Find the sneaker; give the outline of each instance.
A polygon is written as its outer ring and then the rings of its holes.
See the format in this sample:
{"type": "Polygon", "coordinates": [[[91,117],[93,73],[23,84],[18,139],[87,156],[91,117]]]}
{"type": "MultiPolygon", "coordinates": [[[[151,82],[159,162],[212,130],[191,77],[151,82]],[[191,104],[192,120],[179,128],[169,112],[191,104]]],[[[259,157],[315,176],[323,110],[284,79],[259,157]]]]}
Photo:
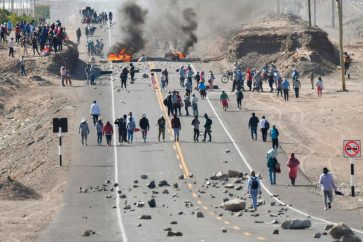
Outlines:
{"type": "Polygon", "coordinates": [[[327,207],[325,207],[324,210],[325,212],[327,209],[327,207]]]}

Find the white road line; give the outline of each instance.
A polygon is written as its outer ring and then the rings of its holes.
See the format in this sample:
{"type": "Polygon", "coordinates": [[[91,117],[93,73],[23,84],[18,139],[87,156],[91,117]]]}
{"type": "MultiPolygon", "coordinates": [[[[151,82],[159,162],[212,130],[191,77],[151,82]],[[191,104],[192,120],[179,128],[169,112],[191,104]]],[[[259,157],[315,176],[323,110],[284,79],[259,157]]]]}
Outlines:
{"type": "MultiPolygon", "coordinates": [[[[125,229],[122,219],[121,215],[120,206],[119,207],[120,201],[118,191],[121,190],[117,186],[115,190],[116,200],[116,211],[119,225],[122,237],[123,242],[128,242],[128,240],[125,229]]],[[[115,178],[115,183],[118,183],[118,165],[117,144],[117,139],[115,138],[113,142],[115,144],[113,145],[114,151],[114,160],[115,178]]],[[[114,87],[114,83],[113,74],[111,74],[111,88],[112,108],[112,112],[113,120],[116,120],[115,111],[114,87]]],[[[111,31],[110,24],[108,24],[109,28],[109,44],[111,48],[111,31]]],[[[111,63],[110,68],[112,71],[113,67],[112,62],[111,63]]]]}
{"type": "MultiPolygon", "coordinates": [[[[218,120],[220,124],[231,141],[237,152],[242,159],[244,163],[251,172],[253,170],[251,166],[243,154],[232,136],[226,127],[216,111],[211,102],[208,96],[207,96],[206,100],[207,100],[213,112],[218,120]]],[[[332,224],[338,224],[321,218],[315,217],[295,208],[292,207],[288,205],[278,198],[273,196],[273,193],[265,186],[263,182],[261,182],[261,185],[266,193],[279,203],[285,205],[290,209],[300,214],[325,223],[332,224]]],[[[363,231],[356,229],[351,228],[353,231],[358,233],[363,234],[363,231]]],[[[195,69],[192,63],[191,66],[192,68],[195,73],[195,69]]]]}

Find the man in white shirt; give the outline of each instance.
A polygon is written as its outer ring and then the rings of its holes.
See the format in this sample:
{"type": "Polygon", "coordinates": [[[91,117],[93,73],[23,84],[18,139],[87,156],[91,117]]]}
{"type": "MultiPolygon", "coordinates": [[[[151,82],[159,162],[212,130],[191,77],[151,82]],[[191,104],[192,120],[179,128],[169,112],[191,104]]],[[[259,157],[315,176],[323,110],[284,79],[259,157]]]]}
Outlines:
{"type": "Polygon", "coordinates": [[[9,51],[9,57],[12,56],[10,57],[14,57],[14,43],[15,45],[14,40],[12,37],[11,39],[8,43],[9,51]]]}
{"type": "Polygon", "coordinates": [[[100,114],[100,109],[99,105],[95,102],[97,101],[93,101],[93,102],[90,108],[90,114],[92,115],[94,124],[95,126],[97,121],[98,121],[98,117],[99,117],[101,113],[100,114]]]}
{"type": "Polygon", "coordinates": [[[192,94],[192,96],[191,100],[193,112],[193,116],[198,116],[198,98],[194,95],[196,94],[192,94]]]}
{"type": "Polygon", "coordinates": [[[267,132],[269,128],[269,123],[265,117],[266,116],[262,116],[262,118],[259,123],[259,127],[262,134],[263,143],[264,142],[266,142],[267,136],[267,132]]]}

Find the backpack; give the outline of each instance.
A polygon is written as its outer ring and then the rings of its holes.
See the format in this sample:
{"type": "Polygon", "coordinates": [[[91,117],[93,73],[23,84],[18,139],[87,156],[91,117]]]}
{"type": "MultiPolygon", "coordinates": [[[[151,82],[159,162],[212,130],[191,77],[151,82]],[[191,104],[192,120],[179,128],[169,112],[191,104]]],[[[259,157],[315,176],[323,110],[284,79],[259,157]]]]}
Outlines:
{"type": "Polygon", "coordinates": [[[270,125],[268,121],[266,119],[265,126],[265,127],[267,131],[270,127],[270,125]]]}
{"type": "Polygon", "coordinates": [[[211,127],[212,123],[212,121],[209,117],[206,121],[206,122],[205,126],[210,127],[211,127]]]}
{"type": "Polygon", "coordinates": [[[251,189],[258,189],[259,185],[257,179],[258,178],[252,178],[252,182],[251,189]]]}

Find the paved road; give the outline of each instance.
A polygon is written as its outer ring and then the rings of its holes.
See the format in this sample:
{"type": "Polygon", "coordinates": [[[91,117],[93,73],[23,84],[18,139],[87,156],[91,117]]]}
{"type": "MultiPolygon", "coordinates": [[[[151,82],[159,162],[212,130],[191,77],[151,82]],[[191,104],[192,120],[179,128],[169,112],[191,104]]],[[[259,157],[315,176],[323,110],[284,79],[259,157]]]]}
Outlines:
{"type": "MultiPolygon", "coordinates": [[[[113,76],[102,77],[95,89],[87,86],[84,89],[79,107],[79,119],[83,116],[89,117],[89,106],[94,99],[101,105],[103,121],[111,121],[120,116],[131,111],[138,121],[142,114],[146,114],[152,126],[146,143],[142,143],[140,133],[136,133],[137,139],[133,144],[118,146],[114,139],[113,147],[96,146],[96,137],[93,126],[89,120],[92,132],[87,147],[81,147],[79,138],[75,138],[69,183],[65,196],[64,205],[55,220],[41,236],[40,241],[184,241],[292,241],[307,241],[313,234],[322,230],[327,221],[338,222],[343,221],[359,230],[361,219],[353,213],[336,209],[323,213],[321,197],[310,192],[312,183],[300,175],[297,187],[288,187],[286,168],[278,178],[278,186],[270,187],[265,181],[267,174],[265,163],[265,154],[271,144],[251,141],[247,127],[247,121],[252,110],[237,111],[233,103],[230,111],[223,112],[218,101],[220,91],[209,93],[207,99],[199,102],[200,118],[203,124],[202,114],[208,113],[213,121],[213,142],[195,144],[192,139],[191,117],[181,116],[182,126],[180,142],[176,143],[172,141],[170,126],[168,126],[167,142],[158,142],[156,122],[161,115],[167,116],[162,101],[167,93],[152,89],[150,80],[141,78],[142,73],[149,73],[150,68],[168,68],[170,72],[170,83],[169,90],[180,90],[176,70],[181,63],[153,62],[155,63],[135,63],[141,70],[134,85],[129,85],[127,92],[119,89],[120,83],[118,78],[121,64],[112,64],[113,76]],[[239,170],[247,172],[252,168],[261,173],[266,187],[262,194],[265,204],[255,213],[243,212],[241,216],[224,211],[219,206],[225,197],[246,197],[246,184],[240,191],[224,188],[220,181],[213,186],[205,186],[206,180],[217,171],[239,170]],[[313,223],[311,229],[299,231],[285,231],[280,229],[280,235],[272,235],[272,231],[280,226],[271,224],[274,219],[281,221],[294,218],[306,219],[309,214],[321,219],[311,219],[313,223]],[[79,187],[103,185],[108,178],[111,182],[107,187],[108,191],[79,193],[79,187]],[[165,180],[170,184],[178,183],[179,188],[167,187],[147,188],[146,184],[152,180],[158,181],[165,180]],[[155,197],[157,208],[149,208],[147,202],[143,208],[136,207],[135,203],[139,201],[146,202],[155,197]],[[183,237],[166,237],[165,227],[183,233],[183,237]],[[87,229],[92,229],[97,233],[88,237],[80,236],[87,229]],[[279,200],[268,195],[279,194],[283,202],[292,206],[279,205],[279,200]],[[177,179],[181,174],[188,175],[193,173],[193,177],[183,180],[177,179]],[[151,215],[152,220],[141,220],[137,218],[143,215],[151,215]],[[199,210],[204,214],[204,218],[197,218],[193,215],[199,210]],[[113,192],[109,191],[116,181],[119,185],[113,192]],[[277,215],[281,208],[288,208],[283,214],[277,215]],[[118,193],[119,189],[127,198],[120,198],[118,193]],[[131,209],[124,210],[125,203],[131,205],[131,209]],[[145,173],[149,178],[144,180],[139,177],[145,173]],[[221,228],[227,228],[227,233],[222,233],[221,228]],[[225,149],[231,149],[230,153],[226,154],[225,149]],[[166,188],[170,194],[162,193],[166,188]],[[270,202],[276,202],[275,206],[270,206],[270,202]],[[169,223],[177,220],[175,226],[169,223]]],[[[211,68],[209,64],[195,63],[193,68],[207,71],[211,68]]],[[[281,161],[288,159],[282,150],[278,155],[281,161]]],[[[330,237],[324,235],[321,241],[331,241],[330,237]]],[[[102,68],[110,68],[109,64],[105,64],[102,68]]],[[[261,117],[261,110],[256,110],[261,117]]]]}

